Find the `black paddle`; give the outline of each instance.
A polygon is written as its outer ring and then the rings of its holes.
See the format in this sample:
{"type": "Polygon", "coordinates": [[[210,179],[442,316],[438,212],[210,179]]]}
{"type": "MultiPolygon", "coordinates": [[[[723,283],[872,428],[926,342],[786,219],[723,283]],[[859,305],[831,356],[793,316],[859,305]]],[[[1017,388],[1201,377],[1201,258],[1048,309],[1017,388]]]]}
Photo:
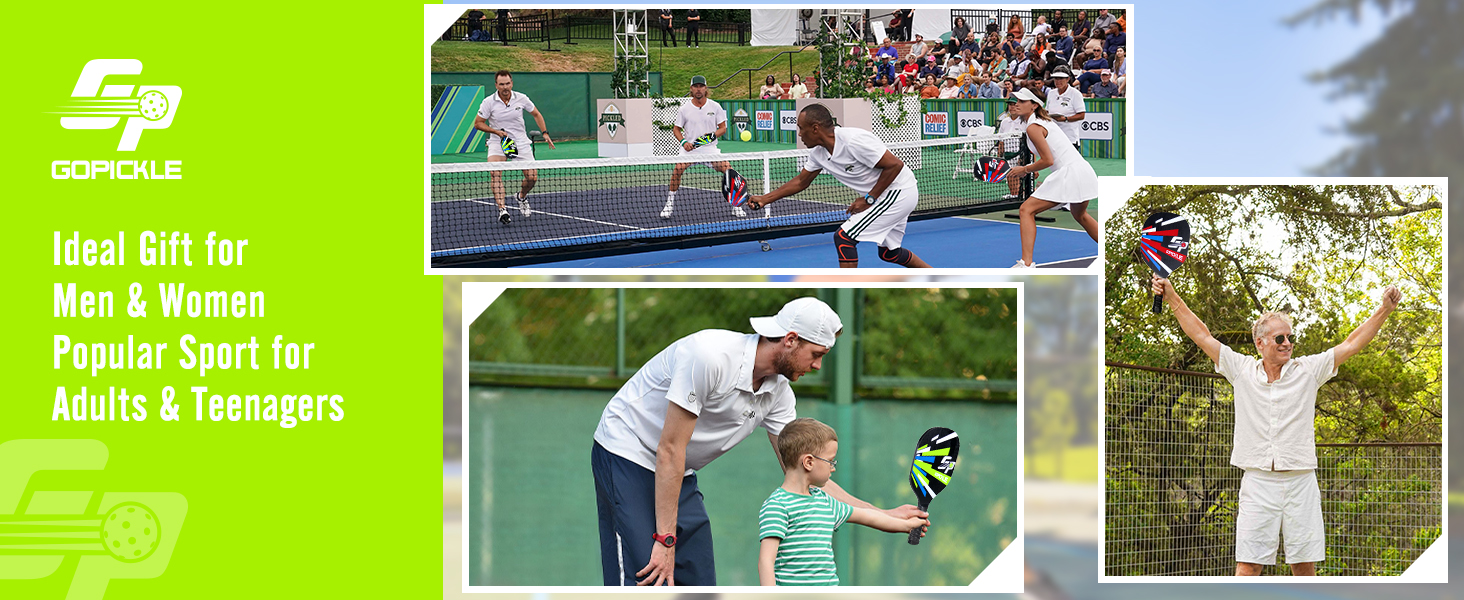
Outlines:
{"type": "MultiPolygon", "coordinates": [[[[927,512],[931,502],[946,486],[951,480],[959,449],[959,440],[956,432],[949,429],[937,427],[927,430],[919,439],[912,463],[909,477],[912,490],[917,494],[919,510],[927,512]]],[[[912,545],[918,545],[921,537],[921,527],[917,526],[910,531],[908,542],[912,545]]]]}

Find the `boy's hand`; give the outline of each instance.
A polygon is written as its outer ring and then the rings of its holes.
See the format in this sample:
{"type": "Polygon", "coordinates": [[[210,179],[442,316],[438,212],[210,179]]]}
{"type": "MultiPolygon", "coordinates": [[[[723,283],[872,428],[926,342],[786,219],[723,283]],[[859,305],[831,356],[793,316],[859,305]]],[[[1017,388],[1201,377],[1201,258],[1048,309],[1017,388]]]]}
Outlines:
{"type": "Polygon", "coordinates": [[[929,515],[927,512],[920,510],[917,506],[907,504],[895,508],[882,511],[881,512],[902,520],[912,518],[927,519],[929,515]]]}
{"type": "Polygon", "coordinates": [[[929,525],[928,520],[920,518],[909,518],[904,521],[905,525],[904,529],[907,531],[919,527],[921,530],[920,536],[924,537],[929,525]]]}

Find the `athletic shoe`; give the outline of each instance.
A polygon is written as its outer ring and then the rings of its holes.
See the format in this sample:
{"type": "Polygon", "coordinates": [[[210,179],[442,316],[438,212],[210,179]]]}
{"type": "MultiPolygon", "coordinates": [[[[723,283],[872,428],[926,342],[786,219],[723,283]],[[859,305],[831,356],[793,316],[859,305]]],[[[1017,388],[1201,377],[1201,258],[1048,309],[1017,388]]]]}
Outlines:
{"type": "Polygon", "coordinates": [[[1029,269],[1036,268],[1034,264],[1028,264],[1023,261],[1020,258],[1012,268],[1015,269],[1029,269]]]}
{"type": "Polygon", "coordinates": [[[506,209],[500,208],[499,221],[503,224],[508,224],[511,222],[511,218],[509,214],[506,209]]]}
{"type": "Polygon", "coordinates": [[[746,217],[747,215],[743,208],[740,206],[733,206],[733,212],[735,216],[740,218],[742,217],[746,217]]]}
{"type": "Polygon", "coordinates": [[[532,210],[528,201],[526,197],[519,198],[520,208],[523,217],[527,218],[532,215],[532,210]]]}
{"type": "Polygon", "coordinates": [[[668,199],[663,209],[660,214],[661,219],[668,219],[672,216],[674,202],[674,198],[668,198],[668,199]]]}

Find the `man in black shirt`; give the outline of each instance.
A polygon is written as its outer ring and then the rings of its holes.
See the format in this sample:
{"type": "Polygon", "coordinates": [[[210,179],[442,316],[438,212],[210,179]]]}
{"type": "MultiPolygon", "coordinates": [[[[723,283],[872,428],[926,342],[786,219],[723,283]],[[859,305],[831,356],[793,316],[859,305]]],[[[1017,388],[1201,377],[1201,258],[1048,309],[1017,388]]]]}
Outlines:
{"type": "Polygon", "coordinates": [[[696,9],[689,9],[686,15],[687,21],[685,41],[685,46],[699,48],[699,37],[698,33],[700,20],[699,11],[696,9]]]}
{"type": "Polygon", "coordinates": [[[470,41],[491,41],[490,36],[486,36],[482,30],[483,21],[487,19],[486,15],[481,11],[476,9],[469,12],[467,17],[469,34],[467,39],[470,41]]]}
{"type": "Polygon", "coordinates": [[[497,16],[498,32],[499,39],[507,46],[507,29],[509,17],[509,10],[505,9],[500,9],[496,11],[497,16]]]}
{"type": "Polygon", "coordinates": [[[667,38],[669,38],[671,43],[671,47],[676,47],[676,41],[672,21],[672,11],[669,9],[661,9],[659,18],[663,31],[662,43],[664,48],[666,46],[667,38]]]}

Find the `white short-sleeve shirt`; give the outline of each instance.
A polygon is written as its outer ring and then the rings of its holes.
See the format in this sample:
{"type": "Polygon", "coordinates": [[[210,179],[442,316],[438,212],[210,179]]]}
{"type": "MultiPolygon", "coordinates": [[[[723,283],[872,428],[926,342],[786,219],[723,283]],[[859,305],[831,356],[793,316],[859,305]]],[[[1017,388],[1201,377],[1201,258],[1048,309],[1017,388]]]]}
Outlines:
{"type": "MultiPolygon", "coordinates": [[[[532,112],[537,109],[528,96],[517,91],[511,92],[510,100],[505,103],[495,90],[480,105],[478,116],[484,118],[493,128],[505,131],[521,147],[529,145],[531,141],[527,133],[524,120],[524,112],[532,112]]],[[[497,134],[490,134],[489,144],[496,145],[502,142],[497,134]]]]}
{"type": "Polygon", "coordinates": [[[1279,379],[1269,383],[1260,359],[1238,354],[1222,343],[1216,370],[1230,382],[1234,390],[1235,424],[1231,464],[1244,469],[1275,470],[1317,469],[1314,420],[1317,390],[1337,373],[1333,350],[1289,360],[1283,367],[1279,379]]]}
{"type": "MultiPolygon", "coordinates": [[[[674,124],[682,129],[683,141],[693,141],[699,137],[709,134],[715,134],[720,125],[725,121],[723,109],[716,101],[707,99],[704,105],[700,107],[695,106],[693,100],[683,103],[677,113],[674,124]]],[[[697,148],[716,148],[717,141],[714,137],[712,142],[697,148]]]]}
{"type": "Polygon", "coordinates": [[[686,453],[686,475],[702,468],[750,436],[759,425],[775,436],[796,417],[795,400],[788,380],[780,374],[765,378],[755,393],[752,388],[752,374],[759,335],[720,330],[703,330],[678,340],[656,355],[622,386],[604,410],[593,439],[608,451],[654,472],[657,451],[670,402],[698,416],[686,453]]]}
{"type": "MultiPolygon", "coordinates": [[[[1086,112],[1084,98],[1076,86],[1069,86],[1067,92],[1060,94],[1055,86],[1047,92],[1046,108],[1051,115],[1069,116],[1086,112]]],[[[1057,124],[1067,138],[1070,144],[1079,141],[1081,121],[1058,122],[1057,124]]]]}
{"type": "MultiPolygon", "coordinates": [[[[861,129],[836,126],[834,132],[835,142],[832,154],[820,145],[811,149],[803,170],[813,172],[822,170],[860,194],[868,194],[880,177],[883,170],[875,167],[889,149],[875,134],[861,129]]],[[[914,188],[917,181],[908,166],[904,166],[888,189],[914,188]]]]}

